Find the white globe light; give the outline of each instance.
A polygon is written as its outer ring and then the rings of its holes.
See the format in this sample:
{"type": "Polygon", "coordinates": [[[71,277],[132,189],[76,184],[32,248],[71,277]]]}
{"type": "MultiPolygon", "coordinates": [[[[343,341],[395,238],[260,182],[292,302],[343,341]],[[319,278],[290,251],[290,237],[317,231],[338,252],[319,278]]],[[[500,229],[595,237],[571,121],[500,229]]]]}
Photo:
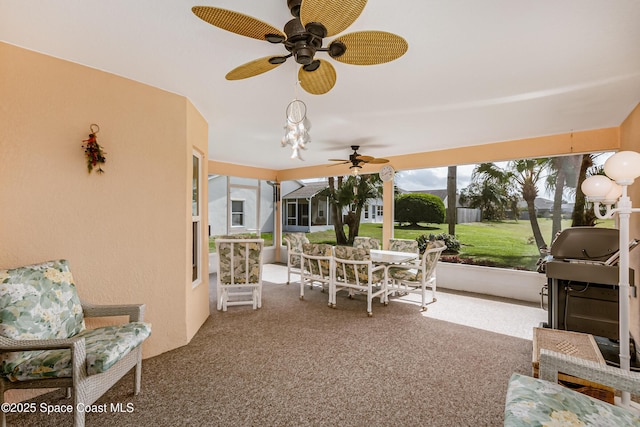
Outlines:
{"type": "Polygon", "coordinates": [[[583,192],[587,198],[591,201],[603,201],[605,197],[609,192],[614,184],[610,179],[605,176],[599,175],[594,175],[584,180],[581,186],[583,192]]]}
{"type": "Polygon", "coordinates": [[[615,204],[622,194],[622,186],[621,186],[616,183],[612,183],[612,185],[610,191],[605,195],[604,200],[603,199],[604,204],[612,205],[615,204]]]}
{"type": "Polygon", "coordinates": [[[604,165],[604,170],[607,176],[621,185],[630,185],[640,174],[640,153],[632,151],[621,151],[608,158],[604,165]]]}

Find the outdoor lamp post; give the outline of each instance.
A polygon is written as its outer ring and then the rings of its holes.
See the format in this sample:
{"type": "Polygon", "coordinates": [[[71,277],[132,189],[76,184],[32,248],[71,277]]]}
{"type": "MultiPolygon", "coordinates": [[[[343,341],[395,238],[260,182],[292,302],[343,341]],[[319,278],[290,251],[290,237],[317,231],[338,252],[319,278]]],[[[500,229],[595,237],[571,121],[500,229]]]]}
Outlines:
{"type": "MultiPolygon", "coordinates": [[[[627,188],[640,174],[640,154],[632,151],[621,151],[610,157],[604,164],[604,171],[607,176],[598,175],[587,178],[580,187],[588,200],[594,202],[594,214],[601,219],[611,219],[618,213],[619,239],[619,310],[620,368],[626,370],[630,370],[629,326],[629,293],[630,289],[629,280],[629,219],[632,212],[640,212],[639,208],[632,208],[632,203],[627,193],[627,188]],[[606,205],[606,212],[602,215],[601,204],[606,205]]],[[[621,402],[623,406],[629,407],[630,401],[630,393],[622,391],[621,402]]]]}

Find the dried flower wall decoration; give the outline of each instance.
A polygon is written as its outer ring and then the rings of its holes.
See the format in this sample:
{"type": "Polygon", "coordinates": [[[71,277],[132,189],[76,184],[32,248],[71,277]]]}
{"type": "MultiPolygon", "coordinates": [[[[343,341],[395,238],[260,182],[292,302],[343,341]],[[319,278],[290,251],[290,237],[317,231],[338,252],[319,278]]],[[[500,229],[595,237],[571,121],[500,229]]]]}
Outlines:
{"type": "Polygon", "coordinates": [[[98,124],[91,124],[89,138],[82,141],[86,143],[82,147],[84,150],[87,160],[88,171],[90,174],[94,167],[97,167],[96,173],[104,173],[104,170],[99,166],[106,162],[106,157],[102,147],[98,144],[96,135],[100,130],[98,124]]]}

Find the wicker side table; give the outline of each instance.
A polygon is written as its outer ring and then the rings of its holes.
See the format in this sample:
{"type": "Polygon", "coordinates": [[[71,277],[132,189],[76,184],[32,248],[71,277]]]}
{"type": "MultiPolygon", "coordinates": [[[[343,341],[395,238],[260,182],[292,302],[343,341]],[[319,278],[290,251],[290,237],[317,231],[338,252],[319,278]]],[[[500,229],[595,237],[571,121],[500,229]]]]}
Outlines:
{"type": "MultiPolygon", "coordinates": [[[[544,328],[534,328],[533,341],[533,357],[532,361],[533,369],[533,376],[538,378],[539,360],[539,356],[541,348],[581,358],[605,365],[607,365],[592,335],[583,333],[552,329],[544,328]]],[[[607,402],[613,404],[615,391],[613,388],[575,377],[563,374],[558,374],[558,382],[565,386],[590,396],[607,402]]]]}

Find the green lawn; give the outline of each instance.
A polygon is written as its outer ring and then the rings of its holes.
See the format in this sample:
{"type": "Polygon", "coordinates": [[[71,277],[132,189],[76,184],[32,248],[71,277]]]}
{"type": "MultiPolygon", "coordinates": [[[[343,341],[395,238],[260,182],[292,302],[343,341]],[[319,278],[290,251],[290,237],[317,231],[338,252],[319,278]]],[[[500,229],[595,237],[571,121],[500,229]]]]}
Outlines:
{"type": "MultiPolygon", "coordinates": [[[[462,258],[471,258],[476,262],[483,262],[506,268],[523,268],[529,270],[535,270],[536,262],[540,256],[534,242],[530,222],[525,220],[513,221],[486,222],[462,224],[456,225],[456,235],[461,244],[461,248],[458,256],[462,258]]],[[[430,224],[418,228],[394,227],[394,238],[414,239],[423,234],[448,233],[448,226],[444,224],[434,225],[430,224]]],[[[326,243],[335,244],[335,234],[333,230],[306,234],[312,243],[326,243]]],[[[359,236],[382,238],[382,224],[361,224],[359,236]]],[[[539,223],[547,245],[551,244],[551,229],[552,223],[550,219],[540,218],[539,223]]],[[[273,244],[272,233],[264,233],[260,236],[265,239],[265,247],[273,244]]],[[[598,227],[613,227],[613,220],[606,220],[599,222],[598,227]]],[[[210,252],[215,252],[214,238],[212,236],[209,243],[210,252]]],[[[562,224],[563,229],[570,226],[570,220],[565,220],[562,224]]]]}

